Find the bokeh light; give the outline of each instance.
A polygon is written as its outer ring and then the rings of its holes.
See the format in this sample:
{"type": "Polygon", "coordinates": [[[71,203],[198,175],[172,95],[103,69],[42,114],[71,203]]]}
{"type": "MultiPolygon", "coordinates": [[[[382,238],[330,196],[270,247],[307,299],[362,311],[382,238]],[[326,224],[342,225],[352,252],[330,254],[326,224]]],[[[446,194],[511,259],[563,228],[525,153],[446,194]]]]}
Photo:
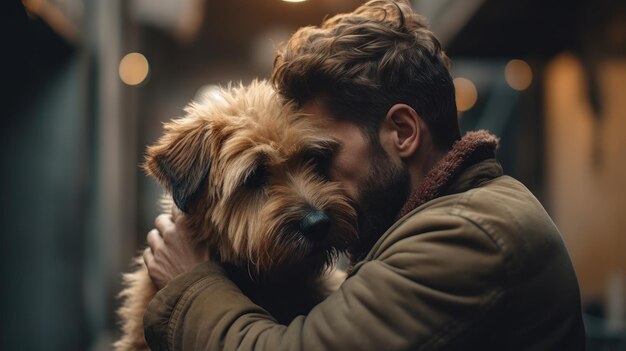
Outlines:
{"type": "Polygon", "coordinates": [[[134,52],[128,54],[121,59],[119,66],[119,74],[120,78],[125,84],[133,86],[138,85],[145,81],[148,75],[149,71],[149,65],[147,60],[145,56],[140,53],[134,52]]]}
{"type": "Polygon", "coordinates": [[[457,110],[461,112],[466,111],[472,108],[475,104],[477,100],[478,96],[477,90],[473,82],[468,79],[460,77],[456,77],[453,81],[455,88],[457,110]]]}
{"type": "Polygon", "coordinates": [[[533,77],[532,70],[529,64],[522,60],[514,59],[509,61],[505,67],[505,79],[509,86],[514,89],[520,91],[524,90],[528,88],[532,82],[533,77]]]}

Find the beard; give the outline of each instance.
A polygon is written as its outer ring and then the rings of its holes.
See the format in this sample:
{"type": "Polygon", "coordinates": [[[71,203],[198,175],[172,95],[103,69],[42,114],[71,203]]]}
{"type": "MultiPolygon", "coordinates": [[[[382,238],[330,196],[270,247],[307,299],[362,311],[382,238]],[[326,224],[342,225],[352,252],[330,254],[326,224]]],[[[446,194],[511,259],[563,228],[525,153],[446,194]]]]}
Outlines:
{"type": "Polygon", "coordinates": [[[396,217],[409,196],[410,190],[410,175],[408,170],[403,164],[397,165],[389,158],[384,150],[381,148],[374,151],[368,175],[358,184],[358,198],[355,205],[357,213],[358,234],[359,238],[357,242],[350,250],[350,260],[353,265],[365,258],[367,254],[382,235],[395,221],[396,217]]]}

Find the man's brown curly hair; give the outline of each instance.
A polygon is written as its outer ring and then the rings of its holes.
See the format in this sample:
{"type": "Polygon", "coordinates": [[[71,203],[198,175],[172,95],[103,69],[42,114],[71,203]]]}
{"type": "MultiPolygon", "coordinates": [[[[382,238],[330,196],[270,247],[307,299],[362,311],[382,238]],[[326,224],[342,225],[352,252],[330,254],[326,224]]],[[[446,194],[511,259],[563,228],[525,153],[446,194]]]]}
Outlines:
{"type": "Polygon", "coordinates": [[[319,26],[310,26],[299,29],[283,47],[278,50],[271,81],[282,96],[300,106],[313,99],[320,99],[335,117],[353,121],[373,140],[378,144],[378,130],[390,107],[398,103],[404,103],[412,107],[427,124],[437,147],[446,150],[460,137],[455,100],[454,86],[449,71],[449,59],[443,51],[439,42],[428,28],[424,17],[415,13],[407,3],[384,0],[374,0],[366,3],[351,13],[337,15],[326,20],[319,26]]]}

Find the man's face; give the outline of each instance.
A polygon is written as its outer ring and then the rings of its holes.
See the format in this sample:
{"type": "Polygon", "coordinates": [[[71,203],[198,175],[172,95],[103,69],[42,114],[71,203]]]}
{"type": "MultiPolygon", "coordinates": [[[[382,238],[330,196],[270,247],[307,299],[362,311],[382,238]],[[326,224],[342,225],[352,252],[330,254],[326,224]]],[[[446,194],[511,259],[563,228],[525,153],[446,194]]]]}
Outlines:
{"type": "Polygon", "coordinates": [[[310,115],[334,138],[340,143],[340,148],[334,153],[329,173],[330,180],[341,183],[348,197],[352,199],[358,214],[359,243],[352,249],[351,256],[353,262],[361,260],[371,248],[379,237],[392,225],[397,214],[409,195],[410,187],[410,179],[409,172],[401,162],[394,162],[380,145],[373,145],[360,128],[353,123],[332,118],[330,114],[322,104],[316,101],[311,101],[303,106],[302,112],[310,115]]]}

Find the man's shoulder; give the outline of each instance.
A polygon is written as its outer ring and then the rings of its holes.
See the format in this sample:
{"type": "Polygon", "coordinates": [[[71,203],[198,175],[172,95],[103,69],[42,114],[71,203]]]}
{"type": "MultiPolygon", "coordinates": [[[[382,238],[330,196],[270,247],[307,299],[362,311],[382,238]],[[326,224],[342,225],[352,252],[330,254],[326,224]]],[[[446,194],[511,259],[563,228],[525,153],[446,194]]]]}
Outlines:
{"type": "Polygon", "coordinates": [[[378,243],[385,247],[391,247],[395,241],[415,236],[415,240],[420,240],[419,236],[445,227],[459,240],[471,241],[484,236],[497,247],[504,259],[511,274],[515,274],[529,260],[533,260],[539,255],[554,251],[566,251],[559,231],[541,204],[523,184],[509,176],[500,176],[469,190],[437,198],[419,207],[396,222],[382,237],[386,244],[378,243]]]}
{"type": "MultiPolygon", "coordinates": [[[[399,220],[384,234],[371,251],[368,260],[354,267],[371,272],[383,272],[376,275],[379,281],[391,281],[389,270],[403,279],[397,279],[420,291],[435,291],[437,296],[464,296],[462,300],[448,299],[442,304],[450,310],[455,301],[466,301],[467,296],[474,296],[478,307],[473,313],[484,315],[483,325],[489,326],[487,342],[510,344],[512,340],[528,346],[524,349],[569,349],[584,337],[581,320],[579,291],[573,267],[557,228],[539,202],[526,187],[512,178],[504,176],[495,178],[467,191],[441,197],[424,204],[399,220]],[[537,325],[536,315],[551,314],[553,320],[537,325]],[[561,336],[554,336],[555,322],[564,330],[561,336]],[[510,318],[510,323],[500,324],[501,318],[510,318]]],[[[472,335],[480,335],[487,329],[477,328],[472,335]]]]}

